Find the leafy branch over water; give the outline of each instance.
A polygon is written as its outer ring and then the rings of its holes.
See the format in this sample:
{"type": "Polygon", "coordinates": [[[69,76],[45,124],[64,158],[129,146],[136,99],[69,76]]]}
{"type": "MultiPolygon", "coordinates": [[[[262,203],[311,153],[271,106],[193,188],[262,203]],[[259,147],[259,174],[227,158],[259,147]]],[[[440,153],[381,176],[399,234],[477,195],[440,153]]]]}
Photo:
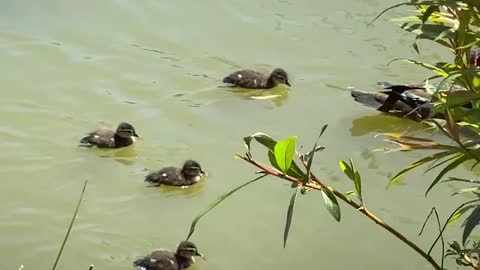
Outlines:
{"type": "MultiPolygon", "coordinates": [[[[383,221],[373,213],[367,209],[364,203],[364,199],[362,195],[362,182],[360,174],[356,169],[352,161],[347,162],[341,161],[340,166],[347,177],[352,180],[356,191],[343,193],[319,180],[311,170],[312,162],[314,156],[317,151],[322,151],[325,147],[318,147],[316,142],[311,152],[304,154],[299,153],[296,149],[296,137],[290,137],[278,142],[269,136],[263,133],[258,133],[245,137],[244,141],[247,151],[243,154],[237,154],[236,157],[250,164],[259,169],[262,175],[228,192],[221,196],[213,203],[193,219],[187,239],[192,235],[195,230],[197,222],[215,207],[230,196],[235,192],[243,188],[249,184],[261,179],[266,176],[273,176],[289,182],[295,190],[289,201],[284,234],[284,248],[288,238],[293,219],[293,211],[299,190],[303,195],[312,190],[316,190],[321,192],[326,208],[335,220],[341,221],[341,210],[338,200],[342,201],[362,214],[393,235],[411,248],[426,260],[436,269],[443,269],[430,255],[415,244],[398,231],[383,221]],[[271,166],[262,163],[253,158],[251,151],[251,143],[254,140],[268,149],[267,153],[271,166]],[[306,170],[307,174],[298,166],[295,157],[302,165],[306,170]],[[350,199],[348,195],[355,195],[357,200],[350,199]]],[[[327,127],[326,124],[322,129],[319,139],[327,127]]]]}

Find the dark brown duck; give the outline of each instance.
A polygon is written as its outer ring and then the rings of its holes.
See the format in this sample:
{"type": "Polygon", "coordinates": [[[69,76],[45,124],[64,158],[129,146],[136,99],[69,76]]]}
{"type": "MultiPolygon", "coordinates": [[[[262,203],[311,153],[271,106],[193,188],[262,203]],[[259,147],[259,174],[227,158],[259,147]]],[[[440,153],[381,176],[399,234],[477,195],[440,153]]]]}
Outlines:
{"type": "Polygon", "coordinates": [[[139,137],[135,130],[133,126],[124,122],[120,123],[115,131],[107,129],[99,129],[93,132],[88,133],[86,137],[82,138],[79,146],[87,147],[91,147],[96,146],[99,148],[119,148],[129,146],[135,142],[135,137],[139,137]]]}
{"type": "Polygon", "coordinates": [[[152,173],[146,176],[145,181],[146,182],[156,185],[184,186],[192,185],[200,181],[205,173],[202,169],[200,164],[193,160],[188,160],[184,163],[182,168],[174,167],[166,167],[158,171],[152,173]]]}
{"type": "Polygon", "coordinates": [[[286,71],[280,68],[276,68],[269,74],[263,74],[259,72],[251,70],[243,70],[237,71],[224,78],[223,81],[225,83],[244,88],[255,89],[268,89],[273,88],[280,84],[285,84],[291,87],[286,71]]]}
{"type": "Polygon", "coordinates": [[[194,257],[198,256],[203,258],[203,255],[198,251],[196,246],[194,243],[187,241],[183,241],[177,246],[176,252],[172,252],[167,250],[162,249],[156,250],[152,252],[148,255],[142,258],[136,260],[133,264],[137,269],[142,270],[182,270],[187,268],[194,264],[195,260],[194,257]]]}

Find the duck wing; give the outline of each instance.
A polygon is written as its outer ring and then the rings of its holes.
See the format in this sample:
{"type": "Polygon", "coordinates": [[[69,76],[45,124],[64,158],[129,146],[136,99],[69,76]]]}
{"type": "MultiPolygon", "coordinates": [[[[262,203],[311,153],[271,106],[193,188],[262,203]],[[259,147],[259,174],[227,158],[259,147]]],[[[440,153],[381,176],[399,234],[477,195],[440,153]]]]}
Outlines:
{"type": "Polygon", "coordinates": [[[133,266],[140,270],[178,270],[179,266],[176,259],[174,254],[170,251],[160,249],[162,250],[155,250],[149,255],[134,261],[133,266]]]}
{"type": "Polygon", "coordinates": [[[179,185],[183,185],[180,183],[181,175],[181,171],[179,168],[173,167],[167,167],[152,173],[146,176],[145,182],[152,183],[152,184],[161,185],[161,184],[178,186],[179,185]]]}
{"type": "Polygon", "coordinates": [[[100,129],[98,130],[90,133],[86,136],[82,138],[80,142],[80,146],[82,146],[91,147],[95,145],[99,147],[103,147],[106,148],[110,147],[114,147],[115,143],[114,138],[115,132],[111,130],[105,129],[100,129]]]}
{"type": "Polygon", "coordinates": [[[368,92],[360,90],[355,89],[350,92],[354,100],[362,104],[376,109],[382,111],[387,112],[391,110],[394,111],[399,111],[407,113],[415,108],[406,103],[401,100],[395,100],[391,103],[386,101],[391,101],[392,99],[388,100],[392,94],[390,91],[378,92],[368,92]]]}
{"type": "Polygon", "coordinates": [[[233,73],[223,79],[223,82],[231,84],[245,88],[253,88],[251,89],[260,88],[264,88],[268,79],[266,75],[260,73],[252,70],[242,70],[233,73]]]}

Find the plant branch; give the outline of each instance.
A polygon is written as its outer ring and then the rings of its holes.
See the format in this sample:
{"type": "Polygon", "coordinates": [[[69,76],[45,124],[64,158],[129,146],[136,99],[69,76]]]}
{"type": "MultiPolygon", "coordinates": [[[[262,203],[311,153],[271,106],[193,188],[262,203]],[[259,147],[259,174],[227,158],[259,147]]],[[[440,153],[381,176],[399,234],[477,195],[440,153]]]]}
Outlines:
{"type": "MultiPolygon", "coordinates": [[[[384,222],[379,218],[361,205],[352,200],[342,193],[326,185],[316,178],[314,174],[310,172],[310,180],[304,184],[300,179],[284,174],[277,170],[259,162],[253,159],[250,154],[243,155],[237,154],[237,157],[257,167],[267,174],[304,186],[311,189],[322,190],[327,189],[331,191],[335,196],[354,208],[384,229],[392,234],[415,251],[431,264],[436,270],[442,270],[441,266],[428,254],[402,234],[389,225],[384,222]]],[[[305,164],[302,158],[302,162],[305,164]]]]}

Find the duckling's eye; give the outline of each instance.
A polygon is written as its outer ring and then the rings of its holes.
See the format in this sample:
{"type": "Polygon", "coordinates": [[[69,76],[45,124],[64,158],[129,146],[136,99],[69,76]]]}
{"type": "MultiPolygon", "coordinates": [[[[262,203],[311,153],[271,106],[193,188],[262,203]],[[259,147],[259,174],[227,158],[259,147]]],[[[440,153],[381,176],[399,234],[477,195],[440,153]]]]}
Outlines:
{"type": "Polygon", "coordinates": [[[119,131],[121,132],[133,135],[134,133],[134,131],[130,129],[123,129],[119,131]]]}

